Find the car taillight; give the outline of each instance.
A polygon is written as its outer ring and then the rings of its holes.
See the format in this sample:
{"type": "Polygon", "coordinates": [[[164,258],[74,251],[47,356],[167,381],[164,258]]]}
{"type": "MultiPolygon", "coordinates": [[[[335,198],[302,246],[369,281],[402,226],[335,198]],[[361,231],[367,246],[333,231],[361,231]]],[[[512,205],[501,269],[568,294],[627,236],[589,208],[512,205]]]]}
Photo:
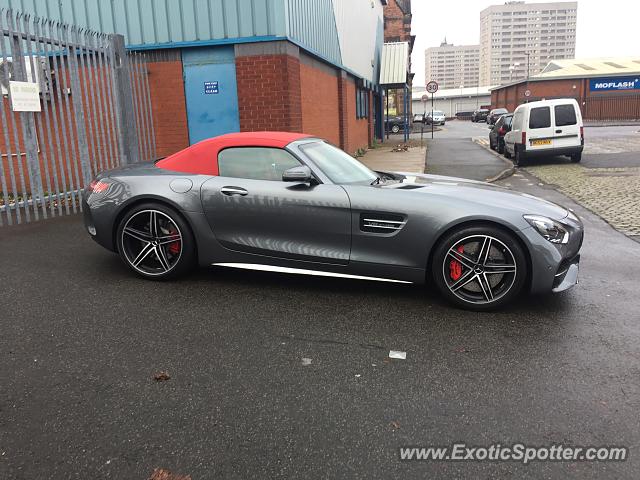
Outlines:
{"type": "Polygon", "coordinates": [[[526,132],[524,131],[522,131],[521,137],[521,141],[522,145],[526,145],[526,132]]]}
{"type": "Polygon", "coordinates": [[[100,193],[105,191],[108,189],[109,185],[108,183],[102,180],[94,180],[87,186],[87,191],[95,193],[100,193]]]}
{"type": "Polygon", "coordinates": [[[501,136],[505,135],[505,133],[506,133],[504,128],[502,127],[501,127],[498,132],[501,136]]]}
{"type": "Polygon", "coordinates": [[[581,143],[584,144],[584,128],[582,125],[580,128],[580,135],[581,143]]]}

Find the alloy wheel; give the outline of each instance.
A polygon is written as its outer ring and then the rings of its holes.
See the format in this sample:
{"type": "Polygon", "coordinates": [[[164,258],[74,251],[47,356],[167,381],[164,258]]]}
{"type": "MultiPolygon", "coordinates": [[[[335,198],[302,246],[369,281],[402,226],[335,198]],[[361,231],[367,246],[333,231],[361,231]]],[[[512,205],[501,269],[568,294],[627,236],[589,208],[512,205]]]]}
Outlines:
{"type": "Polygon", "coordinates": [[[121,232],[121,243],[125,259],[134,269],[145,275],[156,276],[167,274],[177,265],[181,258],[183,247],[183,238],[178,225],[166,214],[160,211],[151,209],[138,211],[128,219],[121,232]]]}
{"type": "Polygon", "coordinates": [[[517,272],[516,260],[513,253],[503,242],[492,236],[486,235],[473,235],[456,242],[446,253],[442,267],[442,273],[447,287],[453,295],[465,302],[478,305],[492,303],[505,296],[511,289],[515,283],[517,272]]]}

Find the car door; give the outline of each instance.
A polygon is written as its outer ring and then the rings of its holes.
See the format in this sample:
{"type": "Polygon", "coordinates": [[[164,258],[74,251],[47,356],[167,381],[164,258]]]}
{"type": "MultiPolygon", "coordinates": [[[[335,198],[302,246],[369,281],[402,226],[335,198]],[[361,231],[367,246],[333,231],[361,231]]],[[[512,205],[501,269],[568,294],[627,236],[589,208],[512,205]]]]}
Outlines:
{"type": "Polygon", "coordinates": [[[289,152],[280,148],[243,147],[223,149],[218,156],[219,176],[214,177],[204,183],[201,190],[204,212],[218,242],[223,246],[233,251],[296,260],[340,264],[348,264],[351,248],[351,220],[349,199],[343,188],[337,185],[316,183],[282,182],[282,173],[289,168],[302,165],[300,161],[289,152]]]}
{"type": "Polygon", "coordinates": [[[513,116],[511,130],[506,133],[504,137],[505,144],[505,148],[509,153],[514,154],[515,144],[521,141],[522,135],[522,130],[524,127],[525,116],[526,110],[526,106],[523,106],[516,109],[513,116]]]}
{"type": "Polygon", "coordinates": [[[554,132],[554,147],[558,148],[575,147],[581,145],[580,133],[580,129],[578,120],[577,107],[574,103],[568,102],[561,104],[557,104],[553,106],[553,112],[555,129],[554,132]]]}
{"type": "Polygon", "coordinates": [[[544,105],[542,106],[534,107],[530,109],[527,130],[527,144],[526,148],[528,152],[540,152],[553,150],[555,133],[552,118],[552,109],[551,105],[544,105]]]}

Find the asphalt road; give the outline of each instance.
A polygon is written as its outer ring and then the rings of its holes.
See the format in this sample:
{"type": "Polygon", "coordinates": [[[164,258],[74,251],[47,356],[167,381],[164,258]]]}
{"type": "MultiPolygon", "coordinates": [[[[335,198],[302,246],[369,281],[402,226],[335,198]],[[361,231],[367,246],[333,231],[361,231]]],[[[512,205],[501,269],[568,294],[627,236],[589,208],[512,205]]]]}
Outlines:
{"type": "Polygon", "coordinates": [[[203,269],[180,281],[156,283],[135,278],[114,255],[91,242],[76,216],[0,230],[0,263],[3,272],[0,323],[0,479],[120,478],[146,480],[157,466],[198,479],[221,478],[520,478],[636,479],[640,466],[640,329],[639,318],[640,246],[554,191],[524,176],[508,179],[515,187],[574,207],[587,226],[579,286],[563,294],[524,298],[501,312],[479,314],[453,309],[425,287],[226,270],[221,268],[203,269]],[[522,442],[531,445],[625,445],[631,447],[630,459],[622,463],[549,462],[529,464],[487,462],[399,462],[398,447],[440,445],[461,441],[473,446],[522,442]],[[388,360],[389,349],[407,352],[406,360],[388,360]],[[158,383],[151,378],[158,371],[168,371],[170,380],[158,383]]]}

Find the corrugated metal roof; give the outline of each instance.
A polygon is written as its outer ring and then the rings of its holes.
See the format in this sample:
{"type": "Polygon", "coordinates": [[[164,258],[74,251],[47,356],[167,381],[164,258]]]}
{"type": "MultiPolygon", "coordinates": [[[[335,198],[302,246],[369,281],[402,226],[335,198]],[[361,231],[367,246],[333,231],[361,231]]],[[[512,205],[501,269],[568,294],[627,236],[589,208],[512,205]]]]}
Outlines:
{"type": "Polygon", "coordinates": [[[618,58],[614,57],[604,58],[582,59],[553,60],[545,67],[541,73],[532,78],[538,79],[542,79],[566,77],[572,77],[614,75],[632,75],[640,73],[640,55],[637,57],[626,57],[618,58]]]}
{"type": "Polygon", "coordinates": [[[393,42],[383,44],[381,65],[380,82],[381,85],[403,85],[407,83],[407,76],[409,72],[408,64],[409,56],[409,42],[393,42]]]}

